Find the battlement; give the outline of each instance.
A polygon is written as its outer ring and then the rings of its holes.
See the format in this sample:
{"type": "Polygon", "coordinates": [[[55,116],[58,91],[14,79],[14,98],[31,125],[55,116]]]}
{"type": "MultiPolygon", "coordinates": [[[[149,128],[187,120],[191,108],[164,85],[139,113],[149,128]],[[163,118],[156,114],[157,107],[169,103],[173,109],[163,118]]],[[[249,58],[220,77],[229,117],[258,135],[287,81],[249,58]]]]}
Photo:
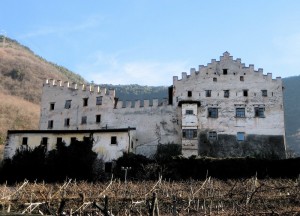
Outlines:
{"type": "MultiPolygon", "coordinates": [[[[245,66],[245,64],[241,62],[241,58],[237,58],[236,60],[233,60],[233,58],[230,54],[228,51],[224,52],[222,56],[220,56],[220,60],[218,62],[215,58],[210,60],[212,61],[205,66],[203,65],[199,65],[198,70],[198,72],[195,68],[191,68],[189,74],[186,72],[182,72],[181,79],[177,76],[173,76],[173,84],[179,81],[185,81],[189,79],[189,78],[193,78],[198,76],[201,75],[199,76],[213,75],[208,73],[210,72],[211,73],[210,69],[217,68],[216,64],[224,65],[228,65],[228,61],[232,61],[235,68],[235,70],[239,70],[243,75],[250,74],[257,75],[263,79],[265,79],[273,81],[280,81],[281,83],[281,77],[276,77],[274,80],[272,77],[272,73],[263,74],[263,69],[259,67],[257,71],[256,69],[255,71],[254,64],[249,64],[249,67],[245,66]]],[[[236,71],[231,74],[234,75],[239,75],[236,71]]],[[[217,74],[222,75],[218,71],[217,74]]],[[[229,70],[231,69],[229,68],[225,68],[229,70]]],[[[216,73],[215,70],[214,73],[216,73]]]]}
{"type": "Polygon", "coordinates": [[[81,84],[75,83],[71,83],[68,81],[62,82],[61,80],[47,79],[46,79],[44,85],[43,83],[43,87],[48,87],[59,88],[62,90],[69,90],[76,91],[74,90],[85,92],[91,92],[103,95],[108,95],[114,97],[115,97],[115,89],[108,89],[104,88],[99,85],[87,84],[79,83],[81,84]]]}

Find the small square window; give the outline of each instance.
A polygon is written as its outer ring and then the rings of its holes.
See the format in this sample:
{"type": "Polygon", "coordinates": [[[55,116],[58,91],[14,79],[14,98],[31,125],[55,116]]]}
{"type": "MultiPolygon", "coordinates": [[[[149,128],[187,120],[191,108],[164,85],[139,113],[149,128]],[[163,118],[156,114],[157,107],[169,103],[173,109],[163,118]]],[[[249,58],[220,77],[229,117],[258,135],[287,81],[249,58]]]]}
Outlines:
{"type": "Polygon", "coordinates": [[[267,97],[268,95],[267,94],[267,90],[262,90],[262,95],[263,97],[267,97]]]}
{"type": "Polygon", "coordinates": [[[77,138],[76,137],[72,137],[71,136],[70,141],[71,144],[76,142],[77,140],[77,138]]]}
{"type": "Polygon", "coordinates": [[[98,96],[100,97],[96,97],[96,105],[102,105],[102,96],[98,96]]]}
{"type": "Polygon", "coordinates": [[[87,116],[82,116],[82,119],[81,124],[87,124],[87,116]]]}
{"type": "Polygon", "coordinates": [[[62,137],[57,137],[57,144],[59,144],[63,142],[62,137]]]}
{"type": "Polygon", "coordinates": [[[41,141],[42,146],[43,145],[47,145],[48,143],[48,137],[43,137],[41,141]]]}
{"type": "Polygon", "coordinates": [[[192,91],[188,91],[188,97],[192,97],[192,91]]]}
{"type": "Polygon", "coordinates": [[[211,140],[217,140],[217,133],[214,131],[210,131],[208,134],[208,139],[211,140]]]}
{"type": "Polygon", "coordinates": [[[50,103],[50,110],[54,110],[55,104],[56,103],[50,103]]]}
{"type": "Polygon", "coordinates": [[[22,145],[28,145],[28,137],[23,137],[22,140],[22,145]]]}
{"type": "Polygon", "coordinates": [[[100,123],[101,121],[101,115],[96,115],[96,123],[100,123]]]}
{"type": "Polygon", "coordinates": [[[206,97],[211,97],[211,90],[206,90],[205,93],[206,93],[206,97]]]}
{"type": "Polygon", "coordinates": [[[245,133],[243,132],[237,132],[237,141],[244,141],[245,139],[245,133]]]}
{"type": "Polygon", "coordinates": [[[111,144],[117,144],[117,137],[116,136],[112,136],[111,139],[111,144]]]}
{"type": "Polygon", "coordinates": [[[217,78],[213,78],[213,82],[217,82],[217,78]]]}
{"type": "Polygon", "coordinates": [[[240,76],[240,81],[244,81],[244,76],[240,76]]]}
{"type": "Polygon", "coordinates": [[[65,109],[70,109],[71,107],[71,100],[66,100],[65,103],[65,109]]]}
{"type": "Polygon", "coordinates": [[[248,95],[248,90],[243,90],[243,96],[247,97],[248,95]]]}
{"type": "Polygon", "coordinates": [[[88,98],[83,98],[83,106],[88,106],[88,98]]]}
{"type": "Polygon", "coordinates": [[[49,120],[48,123],[48,129],[52,129],[53,127],[53,120],[49,120]]]}
{"type": "Polygon", "coordinates": [[[228,69],[223,69],[223,75],[227,75],[228,73],[228,69]]]}
{"type": "Polygon", "coordinates": [[[245,117],[245,108],[236,108],[236,117],[243,118],[245,117]]]}
{"type": "Polygon", "coordinates": [[[186,110],[186,114],[189,115],[193,115],[193,110],[186,110]]]}
{"type": "Polygon", "coordinates": [[[197,130],[195,129],[183,129],[182,132],[182,137],[186,139],[195,139],[197,136],[197,130]]]}
{"type": "Polygon", "coordinates": [[[264,113],[265,109],[264,107],[255,107],[254,109],[255,113],[255,117],[264,118],[265,117],[264,113]]]}
{"type": "Polygon", "coordinates": [[[229,98],[229,90],[224,90],[224,96],[225,98],[229,98]]]}
{"type": "Polygon", "coordinates": [[[70,126],[70,118],[65,118],[64,121],[64,126],[66,127],[70,126]]]}
{"type": "Polygon", "coordinates": [[[218,108],[208,108],[208,117],[213,118],[218,118],[218,108]]]}

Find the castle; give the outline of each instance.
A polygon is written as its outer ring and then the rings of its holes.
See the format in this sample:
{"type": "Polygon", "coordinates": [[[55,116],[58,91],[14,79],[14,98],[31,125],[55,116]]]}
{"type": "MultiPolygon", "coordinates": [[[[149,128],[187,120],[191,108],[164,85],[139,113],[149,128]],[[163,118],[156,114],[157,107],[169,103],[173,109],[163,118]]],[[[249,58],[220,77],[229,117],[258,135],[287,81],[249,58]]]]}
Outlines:
{"type": "Polygon", "coordinates": [[[149,156],[154,154],[158,144],[181,144],[182,154],[187,157],[194,155],[217,157],[274,156],[285,158],[285,135],[283,97],[283,89],[281,77],[272,80],[272,74],[263,74],[263,69],[254,70],[254,65],[245,66],[240,59],[233,60],[229,53],[225,52],[218,62],[215,58],[205,66],[200,65],[198,69],[192,68],[189,75],[184,71],[180,80],[177,76],[173,76],[173,85],[168,88],[168,100],[120,101],[116,96],[114,90],[108,90],[95,85],[87,85],[51,80],[47,80],[43,85],[43,89],[39,130],[23,131],[8,131],[8,138],[5,153],[5,158],[10,158],[14,155],[17,148],[28,146],[33,148],[38,145],[45,145],[48,150],[55,148],[57,142],[62,141],[68,144],[74,139],[81,140],[92,135],[94,139],[94,151],[106,161],[110,161],[121,156],[123,152],[132,152],[149,156]]]}

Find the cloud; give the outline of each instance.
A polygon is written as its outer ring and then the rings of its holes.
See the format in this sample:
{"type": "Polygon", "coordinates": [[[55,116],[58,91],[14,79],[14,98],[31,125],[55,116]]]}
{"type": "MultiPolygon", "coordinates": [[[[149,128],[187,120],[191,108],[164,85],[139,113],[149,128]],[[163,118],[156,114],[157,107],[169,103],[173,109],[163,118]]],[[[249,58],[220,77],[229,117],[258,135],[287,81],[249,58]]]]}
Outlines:
{"type": "Polygon", "coordinates": [[[187,66],[187,62],[183,61],[171,62],[149,61],[145,60],[141,61],[132,61],[122,62],[121,58],[121,54],[116,54],[106,55],[100,52],[99,52],[92,57],[89,57],[85,62],[78,65],[76,71],[80,73],[86,79],[89,81],[93,81],[99,84],[134,84],[154,86],[164,85],[166,86],[172,84],[172,77],[176,75],[182,71],[186,70],[187,66]]]}

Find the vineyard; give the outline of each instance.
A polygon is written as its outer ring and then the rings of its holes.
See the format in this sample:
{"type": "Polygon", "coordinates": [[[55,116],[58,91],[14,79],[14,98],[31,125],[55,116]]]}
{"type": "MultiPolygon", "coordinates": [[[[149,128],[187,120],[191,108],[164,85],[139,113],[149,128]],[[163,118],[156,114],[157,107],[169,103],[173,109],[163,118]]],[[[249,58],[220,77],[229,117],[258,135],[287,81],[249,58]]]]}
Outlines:
{"type": "Polygon", "coordinates": [[[115,179],[105,183],[96,183],[78,182],[70,180],[66,181],[62,184],[30,183],[26,181],[12,186],[4,184],[0,186],[0,200],[1,214],[6,214],[10,213],[19,214],[62,215],[175,215],[291,215],[300,215],[300,186],[299,179],[294,180],[290,179],[276,179],[260,180],[255,177],[242,180],[229,180],[223,181],[209,177],[202,181],[195,181],[195,180],[176,182],[160,179],[157,181],[131,182],[131,181],[126,182],[115,179]]]}

